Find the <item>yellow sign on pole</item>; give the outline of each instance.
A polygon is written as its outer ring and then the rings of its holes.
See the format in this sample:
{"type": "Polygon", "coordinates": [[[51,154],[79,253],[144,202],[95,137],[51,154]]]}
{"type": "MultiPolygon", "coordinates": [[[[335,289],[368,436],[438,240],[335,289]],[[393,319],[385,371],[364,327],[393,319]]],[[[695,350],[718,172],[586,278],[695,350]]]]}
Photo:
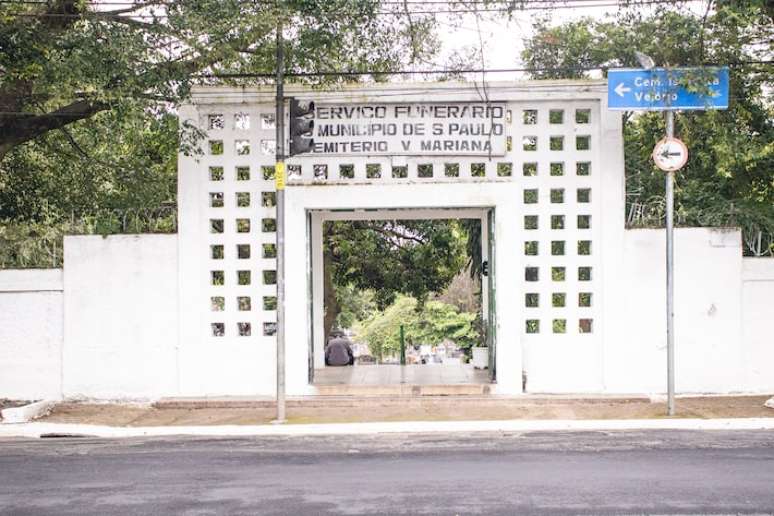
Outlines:
{"type": "Polygon", "coordinates": [[[285,163],[283,162],[277,162],[275,168],[275,186],[276,190],[283,190],[285,187],[286,178],[285,163]]]}

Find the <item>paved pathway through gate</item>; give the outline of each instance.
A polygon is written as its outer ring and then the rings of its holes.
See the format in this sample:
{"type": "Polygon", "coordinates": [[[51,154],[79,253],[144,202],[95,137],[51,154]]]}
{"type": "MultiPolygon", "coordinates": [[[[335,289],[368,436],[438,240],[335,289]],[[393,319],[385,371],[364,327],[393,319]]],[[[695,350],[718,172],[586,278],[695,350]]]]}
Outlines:
{"type": "Polygon", "coordinates": [[[314,385],[390,385],[401,384],[424,385],[479,384],[490,383],[489,374],[487,370],[474,369],[471,364],[436,364],[408,365],[404,366],[388,364],[362,365],[336,367],[327,367],[315,370],[314,385]]]}

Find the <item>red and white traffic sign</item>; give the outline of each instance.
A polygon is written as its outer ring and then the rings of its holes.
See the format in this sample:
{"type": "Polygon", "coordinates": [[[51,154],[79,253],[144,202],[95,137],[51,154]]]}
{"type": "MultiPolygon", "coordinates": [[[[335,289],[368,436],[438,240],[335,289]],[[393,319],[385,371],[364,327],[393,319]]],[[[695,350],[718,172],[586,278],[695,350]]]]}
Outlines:
{"type": "Polygon", "coordinates": [[[655,146],[652,155],[652,157],[657,167],[664,171],[671,172],[678,170],[686,164],[688,157],[688,152],[687,147],[680,139],[666,137],[659,141],[655,146]]]}

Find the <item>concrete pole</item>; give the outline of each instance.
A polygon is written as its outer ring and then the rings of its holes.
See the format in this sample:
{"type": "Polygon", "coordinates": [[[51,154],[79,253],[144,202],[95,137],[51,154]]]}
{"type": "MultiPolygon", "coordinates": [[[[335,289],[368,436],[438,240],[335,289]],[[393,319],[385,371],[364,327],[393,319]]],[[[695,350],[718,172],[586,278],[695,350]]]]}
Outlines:
{"type": "Polygon", "coordinates": [[[285,291],[284,287],[285,273],[284,253],[285,213],[285,186],[284,111],[284,63],[282,25],[278,22],[276,38],[276,63],[277,67],[276,80],[276,158],[275,175],[276,197],[276,247],[277,299],[276,364],[277,368],[276,375],[277,382],[276,397],[277,411],[275,423],[282,423],[286,422],[285,333],[285,291]]]}
{"type": "MultiPolygon", "coordinates": [[[[666,288],[667,326],[667,364],[668,416],[675,416],[675,382],[674,359],[674,230],[673,226],[674,200],[674,172],[668,171],[665,177],[666,217],[666,288]]],[[[666,110],[666,136],[671,139],[674,135],[674,114],[673,110],[666,110]]]]}

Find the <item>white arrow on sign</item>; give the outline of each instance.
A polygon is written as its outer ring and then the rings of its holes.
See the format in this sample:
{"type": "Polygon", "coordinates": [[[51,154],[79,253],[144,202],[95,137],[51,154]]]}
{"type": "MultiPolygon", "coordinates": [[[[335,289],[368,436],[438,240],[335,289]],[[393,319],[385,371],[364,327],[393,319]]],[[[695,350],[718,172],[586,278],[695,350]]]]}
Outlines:
{"type": "Polygon", "coordinates": [[[624,83],[619,83],[614,90],[620,97],[623,97],[626,92],[630,92],[632,88],[626,87],[625,88],[624,83]]]}

